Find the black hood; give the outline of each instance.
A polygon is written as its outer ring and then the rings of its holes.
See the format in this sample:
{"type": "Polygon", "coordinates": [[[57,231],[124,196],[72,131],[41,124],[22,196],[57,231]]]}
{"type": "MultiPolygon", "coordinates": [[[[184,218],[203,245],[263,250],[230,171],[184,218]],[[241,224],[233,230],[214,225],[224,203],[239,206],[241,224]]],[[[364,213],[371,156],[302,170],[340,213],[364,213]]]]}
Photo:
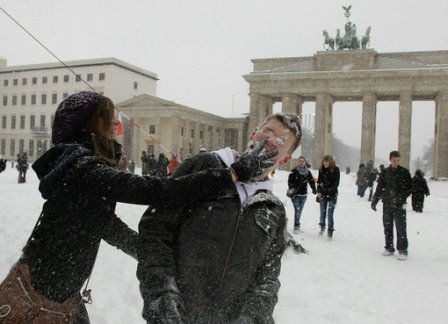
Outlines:
{"type": "Polygon", "coordinates": [[[40,180],[39,189],[44,199],[48,199],[48,198],[56,187],[59,182],[63,179],[66,172],[75,165],[75,164],[82,156],[94,155],[93,151],[80,144],[59,144],[52,147],[33,163],[32,167],[40,180]]]}

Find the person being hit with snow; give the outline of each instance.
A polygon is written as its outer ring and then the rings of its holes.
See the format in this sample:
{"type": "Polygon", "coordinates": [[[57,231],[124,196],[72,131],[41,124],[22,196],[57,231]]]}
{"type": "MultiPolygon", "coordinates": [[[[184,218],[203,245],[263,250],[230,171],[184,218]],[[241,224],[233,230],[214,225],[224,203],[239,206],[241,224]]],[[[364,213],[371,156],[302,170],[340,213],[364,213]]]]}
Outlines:
{"type": "Polygon", "coordinates": [[[323,159],[319,171],[317,185],[317,197],[320,204],[320,230],[319,234],[322,235],[326,228],[326,221],[328,218],[328,230],[327,232],[328,238],[332,238],[334,230],[334,211],[337,203],[338,193],[338,188],[340,181],[340,171],[331,155],[326,155],[323,159]]]}
{"type": "MultiPolygon", "coordinates": [[[[83,91],[68,96],[60,103],[56,111],[52,131],[52,147],[33,163],[33,167],[40,181],[39,189],[45,201],[40,217],[25,246],[22,255],[7,277],[0,285],[0,308],[10,310],[0,321],[4,320],[8,323],[89,323],[89,319],[80,294],[81,289],[90,276],[102,239],[137,259],[137,233],[120,220],[115,213],[116,202],[150,205],[169,201],[174,204],[180,204],[181,200],[196,201],[218,198],[231,187],[235,187],[236,174],[224,166],[175,179],[162,179],[155,177],[145,177],[118,170],[117,165],[121,157],[121,146],[115,141],[117,121],[114,117],[114,105],[110,99],[98,93],[83,91]],[[214,183],[208,188],[196,185],[205,182],[214,183]]],[[[251,156],[233,166],[240,178],[256,175],[247,165],[260,164],[259,156],[251,156]]],[[[89,291],[85,288],[82,296],[88,299],[89,291]]]]}
{"type": "Polygon", "coordinates": [[[311,189],[313,194],[316,194],[316,188],[315,184],[314,179],[310,171],[307,167],[305,158],[301,155],[298,159],[298,165],[294,168],[291,171],[288,178],[288,187],[287,196],[290,197],[294,206],[295,215],[294,216],[294,232],[295,234],[299,233],[300,229],[300,222],[301,216],[305,203],[307,199],[308,189],[308,184],[311,189]]]}
{"type": "Polygon", "coordinates": [[[406,229],[407,225],[406,216],[406,201],[412,190],[412,182],[409,170],[400,165],[401,154],[397,151],[392,151],[389,156],[390,166],[380,173],[376,190],[370,207],[375,211],[380,198],[383,203],[383,222],[385,238],[385,249],[383,253],[384,257],[393,255],[395,250],[394,245],[394,222],[396,227],[397,237],[398,260],[406,260],[408,255],[408,242],[406,229]]]}
{"type": "MultiPolygon", "coordinates": [[[[290,160],[292,152],[299,146],[301,138],[300,118],[290,113],[277,113],[266,118],[251,135],[247,153],[258,149],[260,143],[268,142],[265,152],[271,157],[271,165],[255,177],[238,179],[236,186],[231,186],[218,198],[204,200],[200,203],[193,202],[182,205],[166,206],[162,209],[148,209],[139,223],[139,239],[137,276],[140,281],[140,289],[144,302],[142,316],[149,323],[169,323],[222,324],[226,323],[251,324],[265,324],[274,323],[272,315],[278,296],[281,259],[286,244],[284,234],[286,219],[283,203],[272,193],[273,183],[269,176],[276,166],[284,165],[290,160]]],[[[209,168],[228,167],[241,160],[238,153],[229,147],[218,151],[200,153],[184,161],[174,173],[173,179],[209,168]]],[[[197,183],[198,188],[210,188],[216,185],[211,181],[197,183]]]]}
{"type": "Polygon", "coordinates": [[[417,169],[413,178],[412,179],[412,207],[414,211],[421,213],[423,210],[425,196],[429,196],[430,194],[426,179],[425,180],[423,172],[419,169],[417,169]]]}

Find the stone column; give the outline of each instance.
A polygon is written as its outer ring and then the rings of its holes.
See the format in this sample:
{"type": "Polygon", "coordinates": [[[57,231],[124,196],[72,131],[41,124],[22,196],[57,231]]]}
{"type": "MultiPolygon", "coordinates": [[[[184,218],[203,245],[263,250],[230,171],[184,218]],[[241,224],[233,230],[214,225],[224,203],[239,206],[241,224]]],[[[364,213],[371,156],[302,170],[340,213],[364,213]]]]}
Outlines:
{"type": "Polygon", "coordinates": [[[192,122],[193,130],[193,155],[199,153],[201,143],[200,142],[200,135],[199,133],[200,129],[199,124],[197,121],[193,121],[195,122],[192,122]]]}
{"type": "Polygon", "coordinates": [[[314,139],[314,151],[313,168],[319,168],[323,157],[328,154],[331,154],[332,134],[332,108],[333,100],[330,94],[326,93],[319,93],[316,97],[316,105],[314,139]]]}
{"type": "Polygon", "coordinates": [[[211,146],[210,150],[213,151],[217,149],[218,145],[217,133],[216,128],[215,126],[211,126],[211,142],[211,146]]]}
{"type": "Polygon", "coordinates": [[[375,160],[375,148],[376,126],[376,113],[377,99],[374,93],[369,92],[364,94],[363,98],[362,119],[361,149],[361,153],[360,162],[365,163],[371,160],[374,162],[375,160]]]}
{"type": "Polygon", "coordinates": [[[436,105],[435,128],[434,152],[433,171],[433,176],[436,178],[448,178],[448,89],[445,89],[436,96],[436,105]]]}
{"type": "Polygon", "coordinates": [[[238,127],[237,137],[238,135],[237,142],[237,147],[236,149],[237,151],[242,153],[244,151],[245,147],[245,143],[243,143],[243,130],[239,128],[238,127]]]}
{"type": "Polygon", "coordinates": [[[180,129],[181,125],[179,117],[172,117],[170,118],[171,130],[171,146],[170,148],[173,153],[177,154],[179,153],[180,143],[180,139],[179,141],[180,135],[180,129]]]}
{"type": "Polygon", "coordinates": [[[131,119],[130,121],[130,125],[133,129],[132,143],[133,155],[134,161],[135,161],[137,165],[141,166],[142,165],[141,160],[140,139],[140,138],[143,134],[142,133],[139,129],[134,126],[134,122],[138,123],[138,119],[131,119]]]}
{"type": "Polygon", "coordinates": [[[248,126],[248,137],[255,128],[258,125],[259,121],[258,103],[261,96],[258,94],[252,94],[254,93],[250,94],[250,108],[248,126]]]}
{"type": "Polygon", "coordinates": [[[190,127],[189,123],[190,124],[188,120],[183,120],[181,124],[184,129],[182,139],[182,159],[186,159],[189,153],[189,147],[190,127]]]}
{"type": "Polygon", "coordinates": [[[282,112],[287,112],[294,113],[301,117],[303,100],[299,95],[293,94],[284,94],[282,98],[282,112]]]}
{"type": "Polygon", "coordinates": [[[410,90],[405,90],[400,93],[399,114],[399,129],[398,150],[401,155],[401,162],[400,164],[404,167],[409,169],[410,163],[411,137],[412,115],[412,94],[410,90]]]}

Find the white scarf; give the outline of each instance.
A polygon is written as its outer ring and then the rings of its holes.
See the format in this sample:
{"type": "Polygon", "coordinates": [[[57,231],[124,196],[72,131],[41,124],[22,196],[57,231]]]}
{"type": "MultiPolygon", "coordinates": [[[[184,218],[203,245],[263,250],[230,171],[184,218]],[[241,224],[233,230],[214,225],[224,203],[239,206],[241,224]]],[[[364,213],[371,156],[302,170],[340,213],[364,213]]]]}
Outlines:
{"type": "MultiPolygon", "coordinates": [[[[250,198],[253,197],[258,190],[267,190],[272,192],[273,188],[273,179],[265,178],[267,179],[255,182],[247,182],[249,183],[241,182],[236,182],[236,186],[240,199],[242,208],[246,205],[250,198]]],[[[240,156],[238,152],[228,147],[212,152],[218,155],[228,168],[237,160],[240,156]]]]}

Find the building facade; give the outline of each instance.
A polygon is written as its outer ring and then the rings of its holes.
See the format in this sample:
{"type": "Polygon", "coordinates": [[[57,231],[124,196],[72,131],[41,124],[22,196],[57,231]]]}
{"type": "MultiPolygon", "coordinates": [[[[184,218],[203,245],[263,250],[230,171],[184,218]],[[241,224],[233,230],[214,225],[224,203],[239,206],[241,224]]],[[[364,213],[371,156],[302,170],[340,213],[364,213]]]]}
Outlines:
{"type": "Polygon", "coordinates": [[[50,63],[15,66],[8,66],[6,59],[0,59],[0,157],[7,159],[15,159],[17,154],[21,152],[27,152],[30,160],[33,161],[49,148],[51,144],[51,128],[55,111],[59,102],[70,94],[83,90],[91,90],[81,79],[85,80],[97,91],[112,99],[116,103],[144,93],[155,95],[158,78],[156,74],[114,58],[103,58],[64,62],[77,74],[75,76],[65,67],[58,63],[50,63]]]}

